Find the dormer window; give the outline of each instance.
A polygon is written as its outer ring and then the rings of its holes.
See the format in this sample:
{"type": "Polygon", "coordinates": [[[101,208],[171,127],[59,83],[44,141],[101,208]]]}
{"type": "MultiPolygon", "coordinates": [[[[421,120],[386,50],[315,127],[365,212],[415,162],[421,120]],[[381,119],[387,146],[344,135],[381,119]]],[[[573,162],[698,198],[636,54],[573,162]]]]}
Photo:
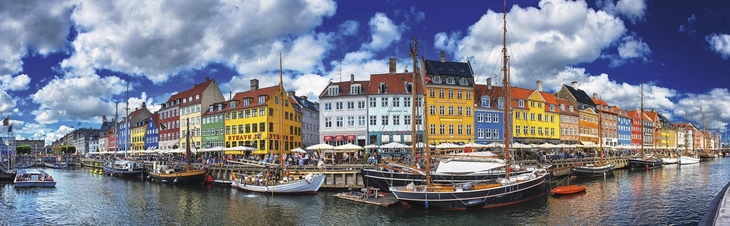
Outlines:
{"type": "Polygon", "coordinates": [[[525,107],[525,103],[524,100],[518,100],[518,107],[522,107],[521,108],[525,107]]]}
{"type": "Polygon", "coordinates": [[[446,79],[446,83],[449,84],[453,85],[454,83],[455,85],[455,78],[453,77],[447,77],[446,79]]]}
{"type": "MultiPolygon", "coordinates": [[[[329,87],[328,88],[328,96],[338,96],[339,94],[339,87],[337,86],[331,86],[329,87]]],[[[278,99],[277,102],[278,104],[278,99]]]]}
{"type": "Polygon", "coordinates": [[[571,112],[575,111],[574,110],[573,106],[569,106],[569,111],[571,112]]]}
{"type": "Polygon", "coordinates": [[[406,82],[405,87],[406,90],[404,91],[409,94],[412,93],[413,85],[412,83],[406,82]]]}
{"type": "Polygon", "coordinates": [[[378,93],[380,94],[387,93],[387,84],[382,82],[381,82],[378,87],[378,93]]]}
{"type": "Polygon", "coordinates": [[[560,104],[560,106],[559,106],[561,111],[565,111],[565,105],[564,104],[560,104]]]}
{"type": "Polygon", "coordinates": [[[361,84],[352,84],[350,88],[350,95],[358,95],[362,93],[362,88],[361,84]]]}
{"type": "Polygon", "coordinates": [[[219,104],[218,105],[218,110],[222,110],[223,108],[223,104],[221,103],[219,104]]]}
{"type": "Polygon", "coordinates": [[[263,104],[265,103],[267,98],[266,97],[265,95],[262,95],[258,96],[258,104],[263,104]]]}
{"type": "Polygon", "coordinates": [[[483,96],[481,99],[481,106],[487,108],[491,107],[490,106],[490,97],[488,96],[483,96]]]}
{"type": "Polygon", "coordinates": [[[435,83],[442,83],[441,78],[441,76],[433,76],[433,78],[432,82],[435,83]]]}
{"type": "Polygon", "coordinates": [[[459,85],[463,85],[464,86],[468,85],[468,79],[466,78],[460,78],[459,81],[459,85]]]}
{"type": "Polygon", "coordinates": [[[183,99],[182,102],[183,104],[187,102],[187,99],[183,99]]]}
{"type": "MultiPolygon", "coordinates": [[[[243,104],[241,105],[246,106],[252,105],[251,104],[251,99],[249,98],[243,98],[243,104]]],[[[231,101],[231,108],[235,108],[236,106],[236,101],[231,101]]]]}
{"type": "Polygon", "coordinates": [[[196,94],[195,99],[195,100],[199,100],[200,98],[199,99],[200,95],[198,94],[196,94]]]}
{"type": "Polygon", "coordinates": [[[210,105],[209,108],[209,112],[213,112],[214,110],[214,105],[210,105]]]}
{"type": "Polygon", "coordinates": [[[500,109],[504,109],[504,99],[505,98],[501,97],[499,98],[498,99],[498,108],[500,109]]]}
{"type": "Polygon", "coordinates": [[[553,105],[549,105],[550,112],[551,111],[555,111],[555,106],[553,105]]]}
{"type": "Polygon", "coordinates": [[[192,97],[193,98],[192,96],[188,98],[188,101],[191,102],[193,101],[192,97]]]}

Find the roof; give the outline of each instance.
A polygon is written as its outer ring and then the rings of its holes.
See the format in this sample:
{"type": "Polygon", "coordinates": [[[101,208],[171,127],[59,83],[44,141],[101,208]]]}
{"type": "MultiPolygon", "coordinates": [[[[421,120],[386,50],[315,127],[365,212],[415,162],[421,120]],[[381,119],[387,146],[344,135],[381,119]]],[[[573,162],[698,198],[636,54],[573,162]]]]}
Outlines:
{"type": "Polygon", "coordinates": [[[474,101],[475,105],[479,108],[483,108],[483,106],[481,106],[481,97],[484,96],[489,96],[490,98],[490,105],[489,109],[498,109],[497,107],[496,101],[495,101],[497,97],[501,97],[505,94],[503,92],[504,90],[502,86],[491,86],[491,90],[486,84],[475,84],[475,96],[474,101]]]}
{"type": "Polygon", "coordinates": [[[561,114],[572,115],[579,115],[579,113],[576,108],[575,110],[574,108],[572,112],[568,109],[572,106],[570,102],[566,99],[562,98],[558,98],[556,97],[555,99],[557,103],[558,107],[558,110],[561,104],[565,106],[565,110],[564,111],[560,111],[561,114]]]}
{"type": "MultiPolygon", "coordinates": [[[[381,83],[385,83],[387,87],[387,94],[410,94],[406,89],[406,83],[413,83],[413,73],[397,73],[392,75],[390,74],[370,74],[370,80],[368,90],[367,88],[369,94],[374,95],[379,94],[378,90],[381,83]]],[[[423,86],[421,82],[420,76],[416,76],[416,80],[417,94],[423,94],[424,90],[423,86]]]]}
{"type": "Polygon", "coordinates": [[[158,113],[155,113],[151,115],[153,126],[154,124],[155,128],[160,128],[160,124],[159,115],[158,113]]]}
{"type": "MultiPolygon", "coordinates": [[[[202,96],[203,92],[207,89],[209,85],[216,81],[215,80],[206,78],[206,81],[202,83],[194,85],[192,88],[175,95],[173,95],[173,97],[178,96],[178,98],[182,99],[190,97],[193,97],[192,101],[188,101],[182,102],[181,101],[180,106],[186,106],[194,104],[199,103],[202,101],[202,96]],[[199,98],[193,98],[197,95],[199,95],[199,98]]],[[[170,99],[173,100],[175,99],[170,99]]]]}
{"type": "Polygon", "coordinates": [[[213,111],[211,111],[209,107],[203,112],[202,116],[208,116],[212,115],[219,114],[223,113],[223,110],[229,105],[229,101],[225,101],[221,102],[213,103],[213,111]],[[223,106],[220,110],[218,107],[219,104],[223,104],[223,106]]]}
{"type": "Polygon", "coordinates": [[[235,94],[231,101],[241,101],[245,98],[251,98],[250,105],[245,106],[241,103],[235,105],[235,107],[231,108],[232,104],[228,104],[227,106],[224,106],[224,110],[232,110],[249,108],[266,105],[266,102],[260,103],[257,98],[262,95],[267,96],[266,100],[268,100],[276,95],[277,91],[281,88],[278,84],[273,86],[267,87],[241,92],[235,94]]]}
{"type": "Polygon", "coordinates": [[[320,93],[319,97],[321,98],[323,97],[344,96],[350,96],[350,88],[352,84],[360,84],[362,88],[362,93],[355,95],[366,95],[369,93],[368,90],[370,81],[344,81],[346,82],[341,82],[331,83],[326,86],[324,90],[320,93]],[[328,95],[328,90],[331,86],[335,86],[339,87],[339,91],[338,95],[328,95]]]}
{"type": "Polygon", "coordinates": [[[465,62],[454,62],[444,61],[446,62],[431,60],[425,60],[425,66],[426,74],[431,75],[443,75],[461,77],[474,78],[473,73],[469,62],[463,63],[465,62]]]}
{"type": "Polygon", "coordinates": [[[564,83],[563,87],[567,89],[576,100],[577,102],[588,105],[592,106],[596,105],[588,95],[583,90],[579,89],[574,89],[572,86],[566,85],[564,83]]]}
{"type": "Polygon", "coordinates": [[[307,109],[311,111],[319,112],[319,105],[313,102],[295,95],[291,97],[296,101],[296,103],[299,105],[304,109],[307,109]]]}
{"type": "MultiPolygon", "coordinates": [[[[640,109],[638,109],[629,111],[628,112],[629,117],[634,118],[638,114],[639,110],[640,109]]],[[[654,120],[650,118],[647,114],[649,112],[645,111],[644,110],[644,115],[643,120],[653,122],[654,120]]]]}

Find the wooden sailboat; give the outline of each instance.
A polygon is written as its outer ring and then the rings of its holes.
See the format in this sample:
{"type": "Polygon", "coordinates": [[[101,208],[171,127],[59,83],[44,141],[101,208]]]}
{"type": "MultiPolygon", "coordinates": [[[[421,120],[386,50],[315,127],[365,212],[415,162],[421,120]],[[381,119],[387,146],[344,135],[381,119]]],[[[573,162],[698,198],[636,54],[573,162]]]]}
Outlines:
{"type": "MultiPolygon", "coordinates": [[[[504,73],[505,101],[504,115],[505,129],[505,157],[506,165],[504,177],[495,180],[446,184],[432,184],[431,171],[426,171],[426,185],[409,184],[408,186],[394,187],[389,188],[395,197],[407,205],[419,208],[451,210],[462,210],[476,208],[491,208],[515,204],[546,195],[549,185],[549,174],[546,169],[536,168],[528,172],[514,176],[511,175],[510,152],[511,110],[510,82],[508,68],[509,69],[506,45],[506,4],[505,7],[504,22],[503,63],[502,72],[504,73]]],[[[426,149],[426,159],[430,160],[430,148],[427,144],[426,149]]],[[[426,168],[430,169],[430,161],[426,162],[426,168]]],[[[423,133],[426,141],[429,133],[423,133]]]]}
{"type": "MultiPolygon", "coordinates": [[[[138,176],[143,177],[145,169],[139,162],[131,160],[123,160],[125,159],[117,160],[116,157],[116,152],[119,150],[116,147],[111,159],[104,162],[103,165],[103,171],[104,175],[123,177],[134,176],[138,176]]],[[[117,115],[115,111],[114,124],[114,132],[116,135],[117,125],[117,115]]]]}
{"type": "Polygon", "coordinates": [[[708,143],[709,138],[708,137],[707,125],[705,117],[704,112],[702,112],[703,133],[703,150],[700,154],[699,157],[700,161],[709,161],[714,160],[717,156],[718,155],[712,153],[708,148],[709,144],[708,143]]]}
{"type": "Polygon", "coordinates": [[[581,166],[574,166],[571,170],[571,175],[578,177],[600,177],[605,176],[612,175],[615,168],[615,162],[613,162],[606,164],[603,158],[604,154],[602,136],[602,113],[598,110],[599,114],[599,150],[600,156],[598,165],[592,164],[588,164],[581,166]]]}
{"type": "Polygon", "coordinates": [[[632,168],[645,168],[643,169],[657,168],[662,166],[662,160],[653,156],[645,155],[644,148],[644,124],[643,119],[644,115],[643,102],[643,83],[641,86],[641,106],[639,114],[640,114],[641,126],[641,149],[640,155],[634,158],[629,159],[629,167],[632,168]]]}
{"type": "MultiPolygon", "coordinates": [[[[290,177],[288,172],[286,172],[283,164],[284,148],[281,148],[278,159],[279,163],[276,170],[273,174],[279,173],[273,177],[269,170],[267,174],[262,173],[255,175],[243,176],[232,173],[231,178],[231,186],[242,190],[261,193],[282,194],[312,194],[317,192],[324,182],[325,176],[321,173],[315,175],[310,173],[304,176],[296,177],[290,177]]],[[[275,94],[278,101],[279,113],[279,128],[284,132],[284,101],[288,98],[283,86],[283,72],[281,62],[281,54],[280,56],[280,76],[279,91],[275,94]]],[[[267,168],[274,165],[270,164],[262,166],[267,168]]],[[[278,146],[283,147],[283,145],[278,146]]]]}
{"type": "Polygon", "coordinates": [[[157,165],[157,161],[153,166],[153,171],[149,172],[149,175],[153,181],[158,181],[162,183],[185,184],[202,184],[206,182],[207,172],[205,168],[196,168],[191,165],[192,157],[190,147],[190,136],[189,119],[187,119],[186,126],[187,124],[186,135],[186,164],[183,168],[176,165],[172,167],[165,165],[157,165]]]}

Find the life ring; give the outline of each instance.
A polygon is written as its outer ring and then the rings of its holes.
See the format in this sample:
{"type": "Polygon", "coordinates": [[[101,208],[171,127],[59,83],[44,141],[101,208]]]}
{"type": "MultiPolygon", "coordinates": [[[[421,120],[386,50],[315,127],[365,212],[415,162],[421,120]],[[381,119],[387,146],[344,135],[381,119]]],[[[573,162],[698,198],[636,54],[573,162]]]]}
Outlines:
{"type": "Polygon", "coordinates": [[[234,171],[231,175],[231,180],[234,181],[236,180],[236,174],[234,171]]]}
{"type": "Polygon", "coordinates": [[[285,174],[287,178],[290,176],[290,171],[288,170],[287,169],[285,174]]]}

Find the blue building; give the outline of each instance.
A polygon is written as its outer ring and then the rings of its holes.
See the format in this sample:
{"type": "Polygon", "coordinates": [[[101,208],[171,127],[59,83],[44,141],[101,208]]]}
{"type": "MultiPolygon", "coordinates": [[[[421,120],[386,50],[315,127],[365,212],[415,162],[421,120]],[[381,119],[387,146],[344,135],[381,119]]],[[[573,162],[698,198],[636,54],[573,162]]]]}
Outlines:
{"type": "Polygon", "coordinates": [[[617,123],[618,143],[619,147],[624,146],[629,146],[632,144],[631,140],[632,136],[631,131],[632,130],[631,119],[628,114],[628,111],[618,108],[617,109],[617,123]]]}
{"type": "Polygon", "coordinates": [[[157,114],[152,114],[149,118],[148,124],[147,122],[147,127],[144,139],[144,146],[145,150],[150,150],[159,149],[158,132],[158,125],[160,125],[158,117],[160,116],[157,114]]]}
{"type": "Polygon", "coordinates": [[[475,84],[475,96],[474,100],[475,104],[474,123],[476,131],[474,135],[474,143],[487,144],[497,142],[504,143],[504,104],[498,104],[499,98],[503,97],[503,87],[493,86],[491,84],[491,78],[487,78],[487,85],[481,84],[475,84]]]}

